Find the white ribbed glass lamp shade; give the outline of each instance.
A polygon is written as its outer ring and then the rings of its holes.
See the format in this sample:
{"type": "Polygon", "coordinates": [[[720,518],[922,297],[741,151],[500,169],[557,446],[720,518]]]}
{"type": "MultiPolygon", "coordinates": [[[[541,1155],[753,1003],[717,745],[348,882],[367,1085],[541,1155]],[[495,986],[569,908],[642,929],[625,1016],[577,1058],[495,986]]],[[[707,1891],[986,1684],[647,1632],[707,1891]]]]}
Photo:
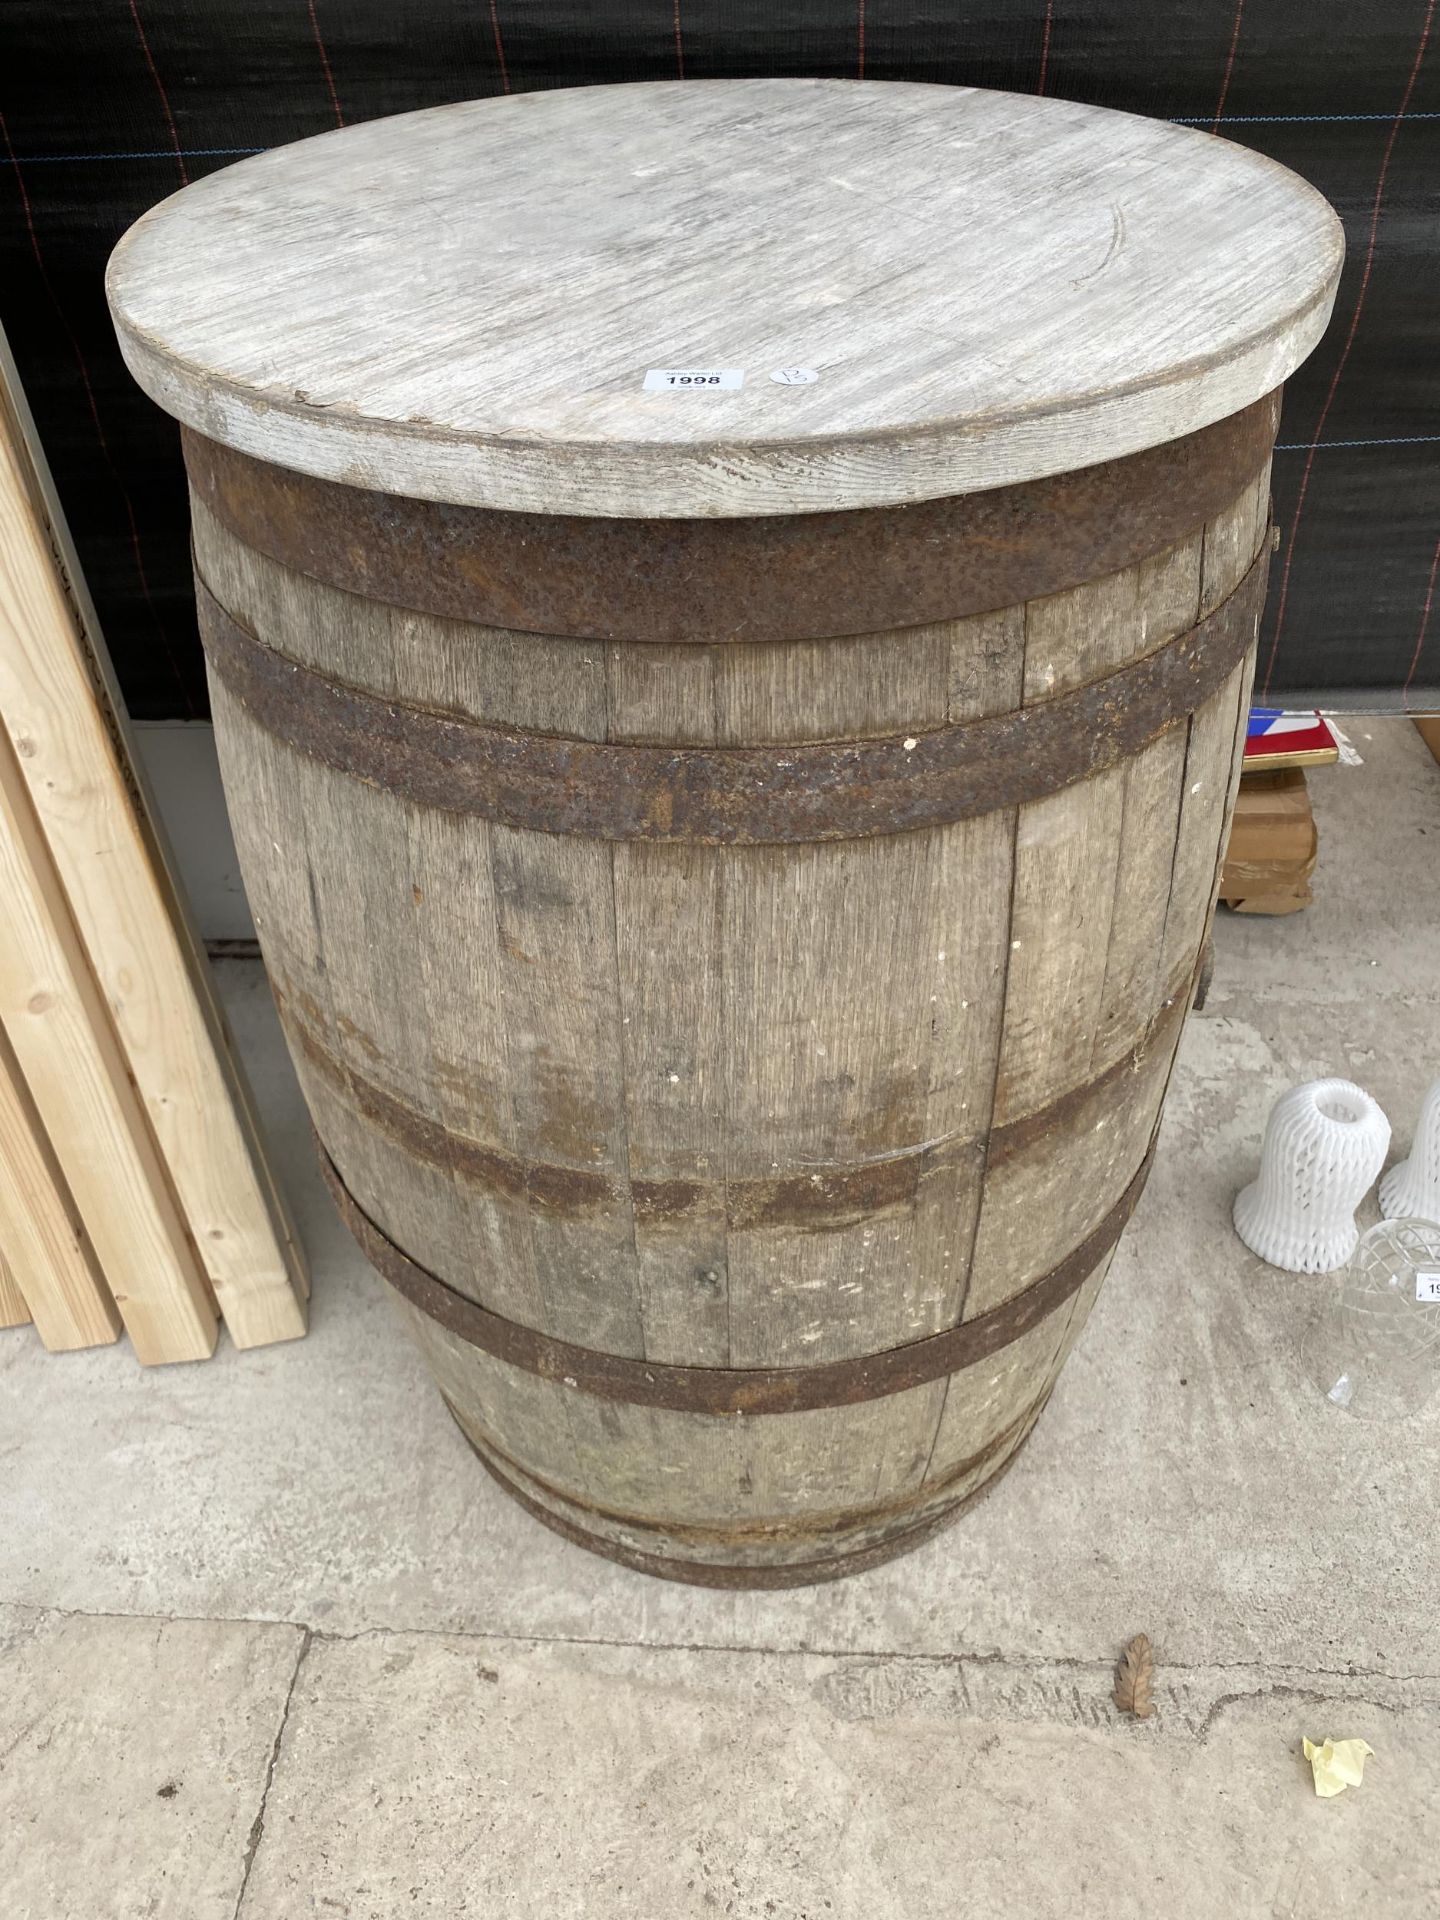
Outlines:
{"type": "Polygon", "coordinates": [[[1353,1215],[1381,1169],[1389,1143],[1390,1124],[1374,1100],[1359,1087],[1340,1078],[1304,1083],[1279,1098],[1271,1112],[1264,1135],[1259,1176],[1236,1197],[1233,1214],[1236,1231],[1247,1247],[1271,1264],[1292,1272],[1321,1273],[1337,1270],[1353,1255],[1360,1234],[1353,1215]]]}
{"type": "Polygon", "coordinates": [[[1389,1219],[1411,1218],[1440,1224],[1440,1080],[1436,1080],[1425,1095],[1409,1158],[1387,1172],[1379,1190],[1382,1213],[1389,1219]]]}

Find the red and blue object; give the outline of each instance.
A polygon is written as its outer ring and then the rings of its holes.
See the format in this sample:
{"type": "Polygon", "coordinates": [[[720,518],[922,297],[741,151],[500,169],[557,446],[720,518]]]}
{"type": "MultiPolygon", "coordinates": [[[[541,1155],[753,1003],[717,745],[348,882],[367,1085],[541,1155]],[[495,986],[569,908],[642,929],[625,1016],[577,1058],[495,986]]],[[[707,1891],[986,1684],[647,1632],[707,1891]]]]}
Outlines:
{"type": "Polygon", "coordinates": [[[1340,759],[1340,747],[1333,730],[1318,710],[1297,711],[1251,706],[1244,752],[1244,769],[1297,767],[1330,763],[1340,759]]]}

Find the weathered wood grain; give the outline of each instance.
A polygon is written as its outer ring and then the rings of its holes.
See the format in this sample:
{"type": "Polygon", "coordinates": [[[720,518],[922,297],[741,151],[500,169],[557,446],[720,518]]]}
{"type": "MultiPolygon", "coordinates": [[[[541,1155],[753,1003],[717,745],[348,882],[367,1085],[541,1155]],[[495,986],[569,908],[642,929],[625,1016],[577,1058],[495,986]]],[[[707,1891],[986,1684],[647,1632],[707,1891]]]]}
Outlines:
{"type": "MultiPolygon", "coordinates": [[[[355,1107],[313,1063],[300,1042],[303,1036],[324,1035],[340,1060],[337,1024],[312,879],[309,823],[315,795],[305,784],[307,769],[296,756],[274,752],[216,674],[209,675],[209,687],[219,761],[227,793],[246,795],[245,805],[229,808],[247,896],[296,1070],[313,1118],[346,1182],[369,1196],[377,1223],[398,1234],[403,1225],[379,1198],[388,1153],[383,1141],[360,1121],[355,1107]]],[[[342,1063],[339,1079],[348,1085],[342,1063]]]]}
{"type": "MultiPolygon", "coordinates": [[[[1014,1338],[950,1378],[802,1413],[722,1418],[631,1404],[508,1365],[402,1305],[464,1430],[488,1463],[543,1514],[622,1555],[776,1571],[902,1540],[999,1471],[1037,1419],[1110,1261],[1095,1238],[1149,1152],[1210,914],[1252,663],[1182,690],[1166,729],[1052,793],[934,828],[796,845],[661,844],[542,832],[523,810],[449,811],[446,761],[428,806],[305,751],[217,685],[216,714],[242,860],[289,1040],[323,1141],[358,1207],[414,1260],[481,1305],[583,1347],[645,1364],[746,1367],[851,1362],[997,1312],[1014,1338]],[[1075,1291],[1014,1302],[1068,1260],[1075,1291]]],[[[214,174],[145,217],[116,251],[108,287],[126,358],[150,394],[205,435],[269,462],[394,496],[569,515],[720,519],[876,507],[994,489],[1161,446],[1274,390],[1324,328],[1340,263],[1339,223],[1317,194],[1265,158],[1191,131],[1066,103],[951,88],[764,80],[521,96],[362,125],[214,174]],[[734,381],[651,392],[647,368],[733,368],[734,381]]],[[[405,709],[569,740],[672,749],[740,747],[898,739],[1051,702],[1147,657],[1229,596],[1263,539],[1266,478],[1237,467],[1229,506],[1208,495],[1138,562],[1027,604],[842,639],[711,642],[668,625],[655,645],[612,619],[604,642],[557,638],[411,613],[363,597],[370,548],[356,540],[344,592],[261,557],[196,502],[197,567],[223,608],[282,657],[405,709]]],[[[487,565],[451,520],[414,534],[418,570],[438,540],[463,581],[487,565]]],[[[582,572],[601,549],[561,531],[549,564],[582,572]]],[[[409,751],[371,707],[383,752],[409,751]]],[[[502,587],[486,604],[520,622],[502,587]]]]}
{"type": "MultiPolygon", "coordinates": [[[[1100,1037],[1117,998],[1133,1039],[1136,1015],[1150,1000],[1125,1003],[1131,975],[1162,929],[1170,877],[1165,857],[1173,847],[1173,829],[1164,840],[1165,769],[1176,755],[1173,741],[1163,737],[1129,763],[1019,811],[1006,1012],[996,1097],[998,1125],[1039,1108],[1082,1081],[1104,1045],[1100,1037]],[[1161,846],[1147,827],[1147,788],[1158,780],[1161,846]]],[[[1028,605],[1025,616],[1024,699],[1026,706],[1060,694],[1146,654],[1193,624],[1197,616],[1204,535],[1195,538],[1140,565],[1028,605]]]]}
{"type": "MultiPolygon", "coordinates": [[[[989,1311],[1064,1259],[1123,1192],[1151,1141],[1203,932],[1236,743],[1243,666],[1212,699],[1128,760],[1051,798],[924,832],[807,846],[732,848],[566,839],[415,806],[282,746],[224,693],[216,700],[245,866],[289,1034],[321,1134],[362,1208],[415,1259],[492,1309],[602,1351],[678,1364],[748,1366],[860,1357],[989,1311]]],[[[1205,529],[1136,567],[1025,607],[854,641],[700,647],[542,639],[405,613],[292,574],[196,510],[197,559],[211,588],[268,644],[378,694],[582,739],[722,745],[920,730],[1044,700],[1147,654],[1232,590],[1262,539],[1262,480],[1205,529]]],[[[1034,1423],[1108,1260],[1078,1293],[987,1364],[857,1406],[731,1422],[628,1406],[517,1371],[403,1307],[471,1441],[537,1506],[621,1549],[763,1568],[874,1542],[943,1510],[1000,1469],[1034,1423]]]]}
{"type": "Polygon", "coordinates": [[[632,1202],[628,1188],[625,1080],[615,937],[615,913],[609,844],[493,827],[492,842],[500,976],[517,1138],[528,1156],[560,1169],[603,1174],[616,1197],[580,1222],[562,1208],[531,1221],[540,1286],[553,1320],[611,1351],[642,1355],[642,1313],[634,1282],[635,1246],[632,1202]]]}
{"type": "MultiPolygon", "coordinates": [[[[1251,672],[1246,661],[1198,711],[1121,767],[1019,812],[1016,876],[995,1115],[964,1309],[967,1318],[987,1311],[1036,1278],[1113,1203],[1140,1158],[1156,1123],[1213,904],[1251,672]],[[1025,1124],[1059,1099],[1068,1105],[1053,1125],[1025,1124]]],[[[1073,652],[1095,673],[1143,652],[1220,603],[1248,571],[1264,539],[1267,469],[1185,547],[1128,572],[1027,608],[1025,677],[1041,696],[1069,685],[1073,652]]]]}
{"type": "Polygon", "coordinates": [[[467,1174],[467,1146],[495,1142],[513,1151],[518,1141],[510,1076],[491,836],[484,822],[468,822],[435,810],[405,809],[412,903],[399,902],[397,914],[409,918],[403,943],[412,965],[406,984],[424,1018],[420,1067],[428,1073],[428,1088],[420,1103],[451,1137],[451,1188],[443,1194],[442,1216],[433,1223],[457,1255],[450,1264],[446,1245],[436,1243],[436,1259],[447,1258],[453,1283],[505,1315],[532,1324],[543,1324],[548,1309],[537,1266],[534,1229],[522,1191],[495,1192],[467,1174]]]}
{"type": "Polygon", "coordinates": [[[1031,705],[1098,678],[1151,651],[1195,622],[1199,599],[1204,535],[1197,535],[1133,567],[1027,604],[1025,615],[1023,704],[1031,705]]]}
{"type": "Polygon", "coordinates": [[[126,361],[158,404],[214,439],[302,471],[422,498],[613,517],[773,514],[886,504],[1001,486],[1151,447],[1236,411],[1283,381],[1324,331],[1343,249],[1338,221],[1318,193],[1269,159],[1197,131],[1074,103],[952,87],[799,79],[756,79],[532,93],[368,122],[215,172],[145,215],[116,249],[107,284],[126,361]],[[740,388],[646,392],[648,368],[738,369],[740,388]],[[777,385],[770,372],[800,363],[818,379],[777,385]]]}
{"type": "Polygon", "coordinates": [[[994,1118],[998,1127],[1046,1105],[1085,1077],[1101,1008],[1114,903],[1115,877],[1123,812],[1125,769],[1116,768],[1018,811],[1003,1034],[997,1071],[994,1118]]]}
{"type": "MultiPolygon", "coordinates": [[[[290,1040],[323,1138],[359,1206],[418,1262],[494,1309],[611,1355],[705,1366],[856,1359],[1002,1307],[1094,1232],[1148,1151],[1210,911],[1250,664],[1140,750],[1055,794],[933,830],[789,847],[611,844],[417,805],[275,740],[227,694],[216,700],[242,823],[241,850],[290,1040]]],[[[1160,445],[1238,410],[1279,385],[1324,328],[1340,263],[1339,224],[1319,196],[1265,159],[1193,132],[1065,103],[955,89],[768,80],[521,96],[356,127],[210,177],[144,219],[116,252],[109,288],[126,359],[159,403],[216,440],[295,470],[421,499],[595,516],[754,516],[878,506],[997,488],[1160,445]],[[726,382],[651,392],[645,370],[679,363],[736,370],[726,382]]],[[[384,699],[578,741],[708,748],[907,736],[1052,700],[1149,653],[1228,595],[1260,540],[1264,477],[1207,527],[1132,566],[1028,605],[848,640],[719,645],[549,639],[381,608],[260,559],[196,507],[196,559],[218,600],[277,652],[384,699]]],[[[1109,1260],[990,1360],[921,1387],[810,1413],[721,1420],[624,1404],[515,1370],[405,1309],[475,1447],[538,1511],[619,1553],[776,1570],[899,1539],[998,1472],[1034,1424],[1109,1260]]]]}
{"type": "MultiPolygon", "coordinates": [[[[625,1141],[631,1187],[635,1267],[644,1355],[651,1359],[726,1365],[731,1352],[726,1186],[728,1166],[724,945],[727,862],[709,848],[611,845],[620,1044],[623,1065],[625,1141]]],[[[607,645],[607,737],[614,740],[714,743],[725,704],[716,681],[725,649],[617,645],[607,645]]]]}
{"type": "Polygon", "coordinates": [[[1158,1006],[1157,986],[1165,925],[1169,909],[1188,732],[1185,726],[1176,726],[1140,754],[1126,767],[1108,949],[1090,1056],[1090,1075],[1097,1075],[1134,1044],[1137,1011],[1158,1006]]]}

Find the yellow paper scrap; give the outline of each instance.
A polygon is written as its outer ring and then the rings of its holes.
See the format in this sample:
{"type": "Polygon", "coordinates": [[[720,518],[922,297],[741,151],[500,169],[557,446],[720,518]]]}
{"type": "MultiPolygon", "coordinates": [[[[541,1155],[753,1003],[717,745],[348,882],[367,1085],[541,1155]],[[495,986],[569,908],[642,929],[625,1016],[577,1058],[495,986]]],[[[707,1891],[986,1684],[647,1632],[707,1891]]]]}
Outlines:
{"type": "Polygon", "coordinates": [[[1362,1783],[1365,1760],[1375,1752],[1363,1739],[1334,1740],[1328,1737],[1321,1745],[1303,1738],[1304,1756],[1311,1762],[1316,1795],[1329,1798],[1362,1783]]]}

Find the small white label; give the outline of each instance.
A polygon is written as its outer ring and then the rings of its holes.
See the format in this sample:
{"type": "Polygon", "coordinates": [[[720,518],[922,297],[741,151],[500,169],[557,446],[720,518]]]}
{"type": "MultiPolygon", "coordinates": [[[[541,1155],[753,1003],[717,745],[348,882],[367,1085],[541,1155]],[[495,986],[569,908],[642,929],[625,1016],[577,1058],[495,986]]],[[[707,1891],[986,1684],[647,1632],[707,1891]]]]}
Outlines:
{"type": "Polygon", "coordinates": [[[1416,1271],[1416,1301],[1428,1304],[1440,1304],[1440,1272],[1430,1271],[1416,1271]]]}
{"type": "Polygon", "coordinates": [[[690,369],[652,369],[647,371],[643,383],[643,389],[648,392],[676,392],[737,390],[743,386],[744,377],[743,369],[690,369]]]}
{"type": "Polygon", "coordinates": [[[773,370],[769,376],[772,382],[789,386],[812,384],[820,378],[819,373],[814,369],[803,367],[786,367],[773,370]]]}

